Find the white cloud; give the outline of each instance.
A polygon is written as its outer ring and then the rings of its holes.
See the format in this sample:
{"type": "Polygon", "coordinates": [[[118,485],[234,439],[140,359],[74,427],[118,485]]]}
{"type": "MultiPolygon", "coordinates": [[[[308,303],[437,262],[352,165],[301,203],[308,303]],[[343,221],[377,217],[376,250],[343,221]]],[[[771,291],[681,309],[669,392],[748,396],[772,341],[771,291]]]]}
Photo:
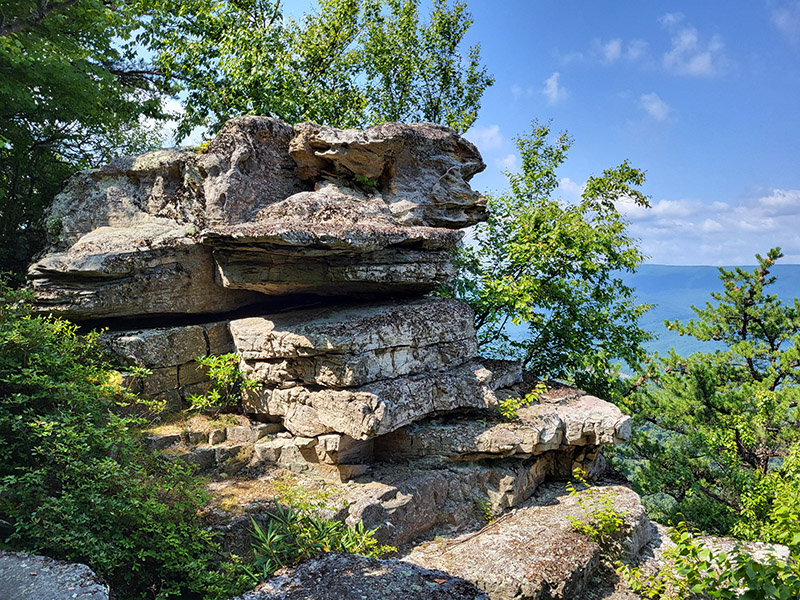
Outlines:
{"type": "Polygon", "coordinates": [[[663,101],[655,92],[647,94],[643,94],[640,98],[640,103],[643,109],[654,119],[661,122],[665,121],[671,116],[672,111],[668,104],[663,101]]]}
{"type": "Polygon", "coordinates": [[[630,61],[637,61],[645,57],[647,52],[647,42],[639,39],[633,39],[628,43],[625,54],[626,59],[630,61]]]}
{"type": "Polygon", "coordinates": [[[722,231],[724,228],[722,224],[715,220],[710,218],[706,218],[702,224],[702,231],[707,232],[713,232],[722,231]]]}
{"type": "Polygon", "coordinates": [[[800,220],[800,189],[775,189],[767,193],[733,202],[714,202],[706,203],[696,200],[661,200],[654,202],[651,210],[618,203],[618,208],[630,221],[629,232],[642,240],[642,248],[654,263],[679,264],[752,264],[755,252],[763,253],[773,246],[781,246],[789,261],[800,258],[800,229],[796,225],[800,220]]]}
{"type": "Polygon", "coordinates": [[[567,177],[559,179],[559,189],[563,192],[565,200],[576,202],[580,199],[585,188],[585,184],[579,184],[567,177]]]}
{"type": "Polygon", "coordinates": [[[522,86],[518,84],[514,84],[511,88],[512,97],[516,101],[523,99],[529,99],[533,97],[536,93],[533,87],[527,86],[522,86]]]}
{"type": "Polygon", "coordinates": [[[622,41],[619,37],[611,40],[606,43],[602,43],[598,38],[592,41],[593,48],[593,52],[599,56],[602,62],[608,64],[618,61],[622,56],[622,41]]]}
{"type": "Polygon", "coordinates": [[[774,25],[789,39],[795,42],[800,41],[800,0],[784,0],[772,3],[771,18],[774,25]]]}
{"type": "Polygon", "coordinates": [[[565,88],[561,86],[559,82],[560,76],[559,72],[554,72],[545,82],[542,92],[551,104],[557,104],[567,98],[567,92],[565,88]]]}
{"type": "Polygon", "coordinates": [[[660,19],[662,26],[672,33],[671,49],[664,54],[663,61],[664,67],[670,72],[680,75],[699,77],[706,77],[718,74],[725,64],[724,46],[721,37],[715,35],[708,41],[702,41],[696,28],[684,22],[684,17],[679,13],[668,13],[660,19]]]}
{"type": "Polygon", "coordinates": [[[500,131],[499,125],[494,124],[489,126],[479,126],[470,128],[464,135],[465,138],[473,142],[479,149],[483,153],[501,148],[506,140],[500,131]]]}
{"type": "Polygon", "coordinates": [[[497,168],[503,171],[515,172],[517,169],[518,160],[516,155],[512,153],[505,156],[496,160],[495,164],[497,168]]]}

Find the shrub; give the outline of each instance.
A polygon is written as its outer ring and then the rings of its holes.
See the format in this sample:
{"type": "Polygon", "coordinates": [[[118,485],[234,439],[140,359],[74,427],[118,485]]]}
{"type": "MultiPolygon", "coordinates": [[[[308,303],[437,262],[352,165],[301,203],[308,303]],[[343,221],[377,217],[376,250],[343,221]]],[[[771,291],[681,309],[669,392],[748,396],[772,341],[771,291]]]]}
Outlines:
{"type": "Polygon", "coordinates": [[[5,548],[44,554],[55,558],[86,563],[107,580],[122,598],[208,598],[232,596],[244,583],[234,567],[218,567],[219,548],[197,515],[207,498],[187,466],[146,453],[134,431],[136,418],[116,414],[112,409],[124,395],[111,376],[111,367],[105,362],[95,333],[80,335],[75,325],[61,319],[31,315],[26,295],[0,284],[0,456],[0,539],[5,548]]]}
{"type": "Polygon", "coordinates": [[[283,508],[276,501],[274,511],[269,514],[270,519],[265,530],[261,528],[256,522],[252,521],[254,542],[253,547],[255,558],[254,566],[258,575],[265,578],[281,568],[296,564],[321,552],[346,552],[378,557],[397,549],[387,546],[380,546],[374,536],[374,530],[366,530],[361,521],[354,527],[349,527],[340,521],[326,518],[318,513],[291,506],[283,508]]]}

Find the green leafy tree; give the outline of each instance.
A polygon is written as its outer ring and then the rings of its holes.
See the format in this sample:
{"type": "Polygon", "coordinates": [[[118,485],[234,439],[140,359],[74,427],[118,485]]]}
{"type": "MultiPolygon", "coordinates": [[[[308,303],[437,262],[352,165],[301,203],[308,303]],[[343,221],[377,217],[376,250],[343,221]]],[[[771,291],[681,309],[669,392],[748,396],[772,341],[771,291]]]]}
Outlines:
{"type": "Polygon", "coordinates": [[[487,357],[516,358],[538,375],[570,380],[608,396],[614,360],[621,358],[634,365],[643,357],[641,343],[649,337],[638,325],[638,319],[648,307],[636,304],[632,289],[624,284],[619,273],[637,269],[644,257],[626,230],[627,223],[614,206],[616,201],[629,201],[645,207],[649,202],[636,187],[644,183],[644,173],[625,162],[588,180],[580,202],[573,204],[554,198],[559,182],[556,171],[566,158],[572,139],[564,132],[551,142],[551,126],[534,123],[530,134],[515,139],[522,160],[520,173],[507,173],[509,189],[488,199],[488,220],[476,226],[473,238],[459,248],[456,258],[458,277],[443,292],[467,302],[474,309],[480,352],[487,357]],[[516,333],[508,326],[518,326],[516,333]],[[525,335],[517,333],[524,327],[525,335]]]}
{"type": "Polygon", "coordinates": [[[446,0],[434,0],[427,22],[420,20],[418,0],[320,0],[316,10],[296,20],[285,15],[279,0],[242,0],[219,2],[212,0],[139,0],[138,9],[151,15],[139,41],[154,50],[156,67],[185,91],[185,111],[179,123],[179,135],[185,135],[200,124],[215,132],[228,118],[243,114],[272,115],[293,123],[309,120],[340,127],[355,127],[386,121],[434,121],[464,132],[475,119],[483,91],[494,81],[480,64],[479,46],[471,46],[463,57],[459,49],[471,20],[461,1],[448,8],[446,0]]]}
{"type": "Polygon", "coordinates": [[[124,2],[114,5],[98,0],[6,0],[0,11],[0,266],[19,272],[43,243],[41,220],[42,211],[59,189],[64,179],[78,169],[94,166],[122,153],[138,151],[153,144],[153,132],[140,126],[140,117],[158,118],[162,113],[155,78],[133,63],[132,49],[126,51],[116,41],[128,38],[141,22],[124,2]]]}
{"type": "Polygon", "coordinates": [[[181,461],[170,462],[146,452],[134,432],[138,421],[115,412],[122,390],[114,384],[111,367],[105,363],[96,333],[80,336],[76,327],[65,320],[32,316],[25,296],[0,285],[0,456],[0,548],[40,553],[56,558],[86,563],[109,582],[120,598],[229,598],[241,590],[245,579],[232,563],[219,565],[220,548],[197,514],[207,501],[201,482],[181,461]]]}
{"type": "Polygon", "coordinates": [[[675,518],[679,511],[692,524],[710,532],[734,533],[748,537],[762,537],[769,529],[770,515],[785,494],[797,461],[783,461],[792,445],[800,441],[800,421],[796,406],[800,397],[800,300],[786,305],[767,289],[776,281],[770,269],[782,255],[776,247],[763,256],[755,255],[759,265],[752,271],[719,269],[723,290],[711,293],[714,303],[707,302],[704,308],[692,307],[698,317],[686,323],[667,323],[668,327],[703,341],[718,341],[724,348],[683,357],[672,350],[667,357],[656,357],[647,374],[649,384],[641,387],[627,405],[642,426],[626,453],[641,460],[633,478],[640,491],[663,500],[655,507],[662,519],[675,518]]]}

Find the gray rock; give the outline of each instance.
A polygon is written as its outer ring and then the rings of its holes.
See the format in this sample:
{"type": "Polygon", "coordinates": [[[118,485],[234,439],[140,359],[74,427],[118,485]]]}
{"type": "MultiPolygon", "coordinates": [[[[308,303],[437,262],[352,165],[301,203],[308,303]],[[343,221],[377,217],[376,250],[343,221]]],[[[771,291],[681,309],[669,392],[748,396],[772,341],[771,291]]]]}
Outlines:
{"type": "Polygon", "coordinates": [[[599,486],[575,496],[568,495],[562,486],[551,486],[537,493],[537,500],[527,507],[517,509],[490,524],[479,532],[467,534],[451,539],[439,539],[416,547],[404,560],[427,568],[440,569],[473,582],[494,600],[509,600],[570,599],[584,589],[600,562],[600,546],[575,530],[570,519],[587,520],[592,509],[606,495],[612,499],[614,509],[624,515],[622,527],[614,534],[612,543],[618,544],[625,557],[635,556],[648,541],[651,534],[650,523],[638,496],[627,488],[616,486],[599,486]]]}
{"type": "Polygon", "coordinates": [[[296,193],[309,188],[294,174],[295,164],[288,153],[290,141],[294,134],[291,126],[277,119],[257,116],[243,116],[228,120],[215,139],[210,142],[206,151],[197,157],[197,167],[201,174],[205,201],[206,226],[214,227],[247,222],[253,220],[259,211],[296,193]]]}
{"type": "Polygon", "coordinates": [[[430,460],[438,456],[443,461],[473,461],[488,458],[501,458],[515,455],[524,457],[568,446],[574,447],[621,443],[630,438],[630,417],[624,414],[614,405],[592,396],[581,396],[563,404],[543,403],[520,409],[518,422],[492,422],[463,417],[448,418],[415,423],[375,439],[375,452],[377,459],[398,460],[426,457],[430,460]]]}
{"type": "Polygon", "coordinates": [[[48,254],[29,268],[28,277],[36,298],[36,308],[77,320],[139,315],[224,312],[258,301],[260,296],[253,292],[226,289],[215,282],[215,268],[210,249],[188,236],[189,228],[166,225],[130,225],[126,227],[102,227],[88,233],[75,242],[67,251],[48,254]]]}
{"type": "Polygon", "coordinates": [[[109,590],[89,567],[81,564],[57,561],[47,557],[0,550],[0,597],[4,600],[109,600],[109,590]]]}
{"type": "Polygon", "coordinates": [[[449,128],[428,123],[422,124],[385,123],[362,130],[339,130],[310,123],[295,125],[295,136],[290,143],[290,154],[298,165],[297,172],[300,177],[317,181],[323,178],[342,181],[353,181],[356,176],[375,181],[378,194],[387,202],[392,213],[402,224],[457,228],[467,227],[485,219],[485,198],[471,189],[467,182],[475,174],[483,170],[485,166],[475,146],[462,138],[449,128]]]}
{"type": "Polygon", "coordinates": [[[492,391],[492,374],[479,363],[473,361],[450,369],[373,382],[357,388],[339,389],[314,389],[301,385],[288,388],[263,388],[250,391],[243,404],[247,413],[281,416],[285,427],[294,434],[304,436],[315,436],[327,433],[341,433],[357,439],[366,439],[387,433],[428,416],[464,408],[486,408],[498,403],[492,391]]]}
{"type": "Polygon", "coordinates": [[[47,212],[45,221],[49,232],[49,238],[54,250],[65,250],[85,235],[99,228],[112,228],[171,229],[198,225],[203,219],[203,201],[201,189],[201,177],[195,165],[195,153],[184,150],[171,149],[157,151],[137,156],[119,158],[100,168],[78,174],[69,180],[63,192],[57,195],[47,212]]]}
{"type": "Polygon", "coordinates": [[[297,566],[280,571],[253,591],[243,595],[237,600],[384,600],[390,598],[398,598],[422,600],[488,600],[488,596],[469,583],[442,572],[429,570],[394,560],[382,560],[358,555],[334,553],[324,553],[297,566]]]}

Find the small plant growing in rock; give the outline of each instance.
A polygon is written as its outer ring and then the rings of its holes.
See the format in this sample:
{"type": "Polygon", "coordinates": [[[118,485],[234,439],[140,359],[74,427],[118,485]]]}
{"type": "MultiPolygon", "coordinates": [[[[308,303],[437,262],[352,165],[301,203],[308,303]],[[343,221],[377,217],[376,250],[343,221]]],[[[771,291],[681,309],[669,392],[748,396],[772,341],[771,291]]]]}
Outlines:
{"type": "Polygon", "coordinates": [[[212,389],[205,394],[196,394],[189,397],[190,410],[198,412],[209,412],[216,414],[223,410],[235,409],[241,405],[243,390],[257,387],[258,383],[252,380],[245,379],[242,372],[239,368],[239,358],[235,352],[222,355],[210,355],[196,358],[197,363],[205,370],[212,383],[212,389]]]}
{"type": "Polygon", "coordinates": [[[489,499],[488,498],[479,501],[479,506],[483,517],[487,524],[492,523],[496,518],[489,499]]]}
{"type": "Polygon", "coordinates": [[[612,496],[591,487],[587,480],[585,471],[577,467],[573,472],[573,476],[586,491],[583,497],[572,482],[567,483],[567,490],[570,496],[576,498],[583,514],[583,518],[569,517],[570,522],[574,529],[590,538],[595,542],[607,547],[611,536],[622,527],[624,520],[624,515],[615,509],[612,496]]]}
{"type": "Polygon", "coordinates": [[[349,527],[340,521],[326,518],[317,512],[304,510],[291,505],[284,508],[276,500],[274,510],[269,513],[269,522],[264,530],[255,521],[251,519],[255,561],[254,566],[256,578],[266,578],[279,569],[296,564],[321,552],[342,552],[362,554],[366,556],[379,557],[387,553],[397,551],[394,547],[379,545],[374,536],[375,530],[367,530],[361,521],[354,527],[349,527]]]}
{"type": "Polygon", "coordinates": [[[547,392],[548,388],[544,382],[539,381],[531,392],[520,398],[516,397],[512,398],[507,398],[499,402],[498,409],[501,415],[507,420],[512,421],[518,419],[518,411],[522,408],[538,402],[541,396],[547,392]]]}
{"type": "Polygon", "coordinates": [[[379,183],[377,179],[370,178],[366,176],[362,175],[355,175],[354,180],[363,187],[367,189],[372,190],[377,188],[379,183]]]}

